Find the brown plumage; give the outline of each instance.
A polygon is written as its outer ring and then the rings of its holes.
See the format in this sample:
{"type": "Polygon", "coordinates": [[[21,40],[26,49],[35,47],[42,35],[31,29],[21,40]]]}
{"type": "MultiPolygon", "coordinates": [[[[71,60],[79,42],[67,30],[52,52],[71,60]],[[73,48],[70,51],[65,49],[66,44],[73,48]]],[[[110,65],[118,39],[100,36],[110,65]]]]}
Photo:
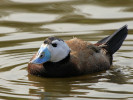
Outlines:
{"type": "MultiPolygon", "coordinates": [[[[75,38],[65,41],[71,50],[71,52],[65,58],[58,62],[54,62],[48,61],[42,64],[38,64],[30,63],[28,65],[28,72],[33,75],[41,76],[46,77],[67,77],[80,75],[87,74],[91,73],[105,70],[109,69],[112,63],[112,55],[119,49],[127,35],[127,26],[124,26],[113,34],[103,39],[97,43],[96,44],[92,44],[82,40],[75,38]],[[112,47],[114,46],[115,48],[112,47]]],[[[35,58],[37,54],[36,54],[32,57],[31,61],[35,58]]]]}

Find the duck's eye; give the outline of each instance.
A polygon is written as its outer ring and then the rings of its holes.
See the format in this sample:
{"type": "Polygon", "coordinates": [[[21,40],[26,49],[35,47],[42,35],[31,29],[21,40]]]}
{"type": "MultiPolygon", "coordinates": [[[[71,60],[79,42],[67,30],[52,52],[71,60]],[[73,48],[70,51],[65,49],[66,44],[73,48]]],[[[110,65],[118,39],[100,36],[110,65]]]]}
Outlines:
{"type": "Polygon", "coordinates": [[[46,55],[45,54],[43,51],[40,56],[40,58],[42,58],[46,55]]]}
{"type": "Polygon", "coordinates": [[[53,47],[57,47],[57,44],[56,43],[52,43],[52,44],[53,47]]]}

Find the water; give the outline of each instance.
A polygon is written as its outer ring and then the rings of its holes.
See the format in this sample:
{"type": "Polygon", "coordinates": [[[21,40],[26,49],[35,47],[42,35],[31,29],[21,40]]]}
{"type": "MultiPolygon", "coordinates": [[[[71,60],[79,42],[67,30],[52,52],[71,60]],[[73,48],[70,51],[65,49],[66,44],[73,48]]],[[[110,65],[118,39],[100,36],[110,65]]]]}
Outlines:
{"type": "Polygon", "coordinates": [[[44,0],[1,0],[0,3],[0,99],[5,100],[25,100],[30,99],[34,100],[38,99],[45,100],[132,100],[133,98],[133,54],[133,4],[133,0],[107,0],[44,0]],[[42,78],[34,76],[28,75],[27,70],[27,64],[29,60],[32,56],[38,49],[45,38],[49,36],[57,36],[65,40],[77,37],[86,41],[90,41],[94,43],[99,40],[108,35],[112,34],[115,30],[119,28],[127,23],[129,30],[129,34],[126,40],[121,48],[118,52],[114,54],[113,67],[109,70],[93,74],[69,78],[42,78]]]}

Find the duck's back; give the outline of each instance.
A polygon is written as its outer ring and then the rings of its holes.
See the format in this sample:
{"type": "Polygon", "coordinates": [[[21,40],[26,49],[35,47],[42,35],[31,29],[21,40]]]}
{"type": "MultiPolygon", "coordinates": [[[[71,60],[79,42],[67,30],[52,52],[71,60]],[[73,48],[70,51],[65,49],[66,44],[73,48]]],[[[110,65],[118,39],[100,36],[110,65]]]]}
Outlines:
{"type": "Polygon", "coordinates": [[[71,49],[71,54],[70,52],[71,58],[70,56],[70,61],[74,63],[77,67],[81,73],[82,74],[90,73],[100,71],[105,70],[110,68],[111,63],[110,59],[111,60],[109,55],[106,54],[106,51],[103,51],[105,50],[95,45],[81,40],[76,38],[72,39],[67,41],[66,42],[71,49]]]}

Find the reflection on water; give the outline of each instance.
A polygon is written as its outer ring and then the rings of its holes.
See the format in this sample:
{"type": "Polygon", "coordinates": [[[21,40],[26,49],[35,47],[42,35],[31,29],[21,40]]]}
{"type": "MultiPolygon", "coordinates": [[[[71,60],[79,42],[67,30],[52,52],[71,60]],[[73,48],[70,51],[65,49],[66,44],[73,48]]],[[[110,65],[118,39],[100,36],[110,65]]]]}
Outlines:
{"type": "Polygon", "coordinates": [[[83,5],[79,6],[79,5],[74,7],[77,9],[78,9],[79,12],[77,13],[81,12],[80,13],[87,15],[87,14],[90,15],[91,18],[96,19],[114,19],[123,18],[121,19],[128,18],[132,18],[133,14],[132,12],[123,12],[124,9],[126,9],[126,7],[115,7],[111,8],[113,7],[107,7],[109,8],[105,7],[91,5],[87,6],[89,5],[83,5]],[[95,8],[95,12],[94,10],[95,8]]]}
{"type": "Polygon", "coordinates": [[[98,99],[107,100],[133,100],[133,78],[133,64],[132,59],[133,47],[133,5],[132,7],[133,1],[129,0],[124,1],[120,0],[115,1],[115,0],[108,1],[104,0],[1,0],[0,7],[0,65],[0,99],[8,100],[21,99],[25,100],[29,99],[56,100],[54,99],[63,100],[94,100],[98,99]],[[28,75],[27,70],[27,64],[29,60],[32,56],[37,50],[40,46],[44,39],[49,36],[57,36],[65,40],[77,37],[87,41],[91,41],[93,43],[108,35],[113,33],[117,29],[126,24],[128,24],[129,30],[129,34],[126,40],[121,48],[114,56],[114,60],[112,68],[110,70],[89,75],[82,76],[69,78],[42,78],[28,75]]]}
{"type": "Polygon", "coordinates": [[[58,15],[52,14],[47,14],[33,13],[19,13],[15,14],[12,14],[6,17],[2,17],[1,20],[6,21],[11,21],[24,22],[47,22],[55,20],[58,15]]]}

